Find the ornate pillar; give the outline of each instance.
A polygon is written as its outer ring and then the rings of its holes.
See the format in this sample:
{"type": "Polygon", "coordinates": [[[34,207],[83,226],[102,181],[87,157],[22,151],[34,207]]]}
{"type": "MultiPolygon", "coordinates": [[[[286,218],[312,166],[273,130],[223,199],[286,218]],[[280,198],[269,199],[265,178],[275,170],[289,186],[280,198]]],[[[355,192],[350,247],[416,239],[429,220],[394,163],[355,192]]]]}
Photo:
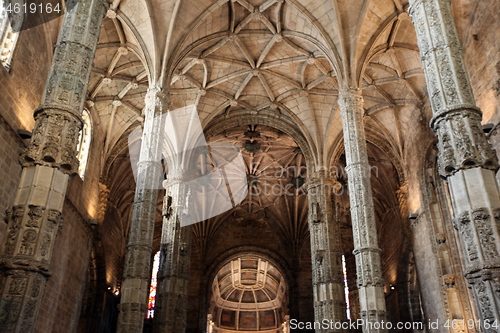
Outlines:
{"type": "Polygon", "coordinates": [[[340,107],[343,124],[344,140],[347,164],[346,170],[348,175],[348,181],[354,244],[354,253],[356,261],[357,280],[361,317],[364,321],[363,332],[382,332],[384,329],[377,329],[381,323],[386,321],[386,310],[384,290],[384,283],[381,269],[380,250],[378,241],[370,177],[370,167],[368,161],[363,119],[363,98],[360,91],[352,89],[340,92],[338,102],[340,107]]]}
{"type": "Polygon", "coordinates": [[[20,156],[20,162],[23,168],[20,184],[15,199],[13,207],[8,213],[6,218],[8,226],[1,246],[0,269],[0,324],[2,332],[34,332],[37,318],[46,282],[51,274],[50,264],[54,245],[58,230],[62,225],[62,211],[69,175],[76,173],[78,168],[77,149],[79,131],[82,127],[81,117],[102,21],[105,11],[105,3],[101,0],[72,0],[67,3],[67,8],[59,35],[40,107],[34,113],[36,122],[30,143],[20,156]]]}
{"type": "Polygon", "coordinates": [[[449,0],[411,0],[410,11],[416,30],[421,57],[434,116],[431,122],[431,127],[438,135],[438,166],[440,175],[448,181],[452,202],[455,226],[458,232],[464,255],[465,275],[473,292],[482,332],[500,332],[500,329],[488,329],[489,325],[495,322],[500,323],[500,197],[495,175],[498,165],[498,160],[494,151],[483,133],[481,123],[482,113],[476,105],[468,75],[465,68],[462,51],[454,23],[449,0]]]}
{"type": "Polygon", "coordinates": [[[161,162],[162,150],[162,132],[164,128],[164,116],[160,116],[167,110],[166,96],[160,88],[149,88],[146,97],[145,117],[139,161],[137,167],[136,189],[132,213],[130,231],[125,262],[117,329],[118,333],[133,333],[142,332],[145,317],[147,309],[147,304],[151,275],[151,258],[154,227],[159,189],[163,175],[163,170],[161,162]]]}
{"type": "MultiPolygon", "coordinates": [[[[332,197],[337,184],[332,179],[326,178],[323,174],[308,181],[308,194],[309,210],[308,221],[311,238],[311,245],[312,267],[315,321],[320,322],[327,320],[335,323],[339,323],[346,320],[346,305],[344,295],[340,225],[334,217],[332,197]]],[[[327,332],[327,330],[320,329],[315,332],[327,332]]]]}
{"type": "Polygon", "coordinates": [[[153,328],[154,333],[174,333],[185,332],[187,324],[186,320],[187,308],[188,288],[192,231],[190,226],[181,227],[178,215],[182,214],[181,210],[186,208],[185,201],[186,196],[182,180],[183,171],[171,170],[168,176],[168,180],[164,182],[166,190],[163,209],[163,222],[160,249],[160,263],[158,275],[158,285],[153,328]]]}

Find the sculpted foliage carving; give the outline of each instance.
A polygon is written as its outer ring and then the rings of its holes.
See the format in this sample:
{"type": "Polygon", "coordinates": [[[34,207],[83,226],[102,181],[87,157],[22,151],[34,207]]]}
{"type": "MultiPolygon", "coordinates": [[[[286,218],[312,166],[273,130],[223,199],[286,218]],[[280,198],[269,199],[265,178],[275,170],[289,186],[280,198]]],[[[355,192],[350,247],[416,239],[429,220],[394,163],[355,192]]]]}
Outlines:
{"type": "Polygon", "coordinates": [[[481,117],[476,110],[463,110],[452,112],[440,118],[434,122],[434,127],[439,139],[438,146],[439,150],[438,161],[439,174],[444,177],[448,177],[461,170],[480,167],[493,170],[498,170],[498,159],[495,152],[484,135],[480,126],[481,117]]]}
{"type": "Polygon", "coordinates": [[[36,165],[43,165],[58,168],[64,172],[70,174],[77,172],[79,163],[76,156],[77,154],[78,135],[82,125],[81,120],[75,116],[58,110],[43,110],[37,114],[36,119],[37,120],[30,144],[20,155],[20,162],[24,167],[36,165]]]}

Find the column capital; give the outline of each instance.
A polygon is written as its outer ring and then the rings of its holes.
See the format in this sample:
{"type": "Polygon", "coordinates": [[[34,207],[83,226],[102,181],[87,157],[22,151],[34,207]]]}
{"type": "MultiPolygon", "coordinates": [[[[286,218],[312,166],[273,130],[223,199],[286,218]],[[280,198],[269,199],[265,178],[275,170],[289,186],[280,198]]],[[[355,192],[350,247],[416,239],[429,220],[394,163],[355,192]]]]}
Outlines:
{"type": "Polygon", "coordinates": [[[162,88],[158,87],[150,87],[147,91],[145,98],[146,106],[145,110],[153,110],[158,111],[155,113],[163,113],[167,111],[170,107],[170,100],[168,95],[162,88]]]}
{"type": "Polygon", "coordinates": [[[444,177],[450,177],[459,171],[478,167],[495,171],[498,170],[499,165],[498,158],[483,132],[481,124],[481,113],[470,109],[463,109],[450,112],[445,115],[440,114],[434,119],[433,128],[438,137],[438,170],[440,175],[444,177]]]}
{"type": "Polygon", "coordinates": [[[308,193],[312,191],[316,188],[320,186],[327,186],[331,189],[332,189],[335,193],[338,188],[342,186],[337,180],[332,177],[330,177],[322,175],[316,175],[318,176],[309,177],[306,182],[305,185],[306,190],[307,189],[308,193]]]}
{"type": "Polygon", "coordinates": [[[431,125],[438,138],[438,170],[441,176],[447,178],[454,212],[455,223],[463,251],[464,273],[472,290],[478,315],[482,322],[500,320],[500,289],[497,281],[488,279],[498,273],[500,264],[498,259],[500,248],[497,214],[500,204],[498,187],[496,183],[495,172],[498,168],[498,159],[482,130],[481,121],[481,111],[477,108],[462,52],[449,0],[410,0],[410,12],[415,28],[430,101],[434,115],[431,125]]]}
{"type": "Polygon", "coordinates": [[[61,110],[49,109],[44,109],[37,113],[35,126],[30,143],[19,156],[19,162],[24,167],[39,165],[57,168],[67,174],[77,173],[79,162],[76,157],[76,153],[78,142],[78,134],[82,127],[82,120],[72,112],[65,112],[61,110]]]}
{"type": "Polygon", "coordinates": [[[449,0],[411,0],[410,5],[410,13],[415,27],[428,91],[434,116],[431,121],[430,126],[437,134],[439,141],[438,145],[439,151],[438,165],[440,176],[449,177],[459,171],[478,167],[495,171],[498,169],[498,159],[482,130],[481,124],[482,112],[476,105],[467,71],[464,62],[461,45],[454,25],[453,16],[449,0]]]}
{"type": "Polygon", "coordinates": [[[338,103],[341,108],[341,112],[343,112],[350,107],[354,107],[357,109],[361,108],[362,111],[363,103],[363,97],[361,89],[357,89],[351,88],[353,89],[349,89],[341,90],[339,92],[338,99],[338,103]]]}

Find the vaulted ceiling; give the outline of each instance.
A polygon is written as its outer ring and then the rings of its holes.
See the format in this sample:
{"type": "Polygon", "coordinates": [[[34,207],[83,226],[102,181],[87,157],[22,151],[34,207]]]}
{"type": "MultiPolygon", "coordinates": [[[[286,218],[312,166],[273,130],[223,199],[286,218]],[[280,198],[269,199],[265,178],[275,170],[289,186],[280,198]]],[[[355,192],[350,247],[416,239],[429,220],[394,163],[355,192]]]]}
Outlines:
{"type": "MultiPolygon", "coordinates": [[[[388,167],[392,178],[374,183],[374,194],[383,196],[389,186],[394,191],[404,183],[404,164],[411,127],[421,120],[426,99],[425,86],[414,29],[407,12],[408,0],[175,0],[114,0],[104,20],[89,89],[87,106],[98,119],[103,135],[102,179],[112,190],[111,196],[123,225],[117,229],[127,232],[134,182],[127,160],[129,136],[133,129],[141,125],[145,94],[149,86],[161,86],[169,95],[172,109],[195,104],[208,142],[233,142],[242,149],[248,175],[249,195],[241,205],[229,212],[195,227],[195,234],[207,240],[224,218],[240,219],[248,216],[267,221],[295,252],[300,249],[307,235],[307,196],[299,190],[308,173],[269,177],[269,170],[311,169],[338,164],[343,150],[342,129],[337,100],[339,90],[358,87],[363,91],[367,139],[374,145],[369,154],[374,161],[390,159],[388,167]],[[263,183],[287,189],[290,193],[263,193],[263,183]],[[253,130],[258,136],[249,136],[253,130]]],[[[378,216],[384,216],[387,205],[377,204],[378,216]]],[[[395,217],[379,219],[399,223],[395,217]]],[[[131,149],[138,151],[137,142],[131,149]]]]}
{"type": "Polygon", "coordinates": [[[140,125],[145,93],[149,85],[162,85],[170,94],[173,108],[196,103],[202,123],[205,127],[220,118],[242,113],[272,116],[278,119],[287,119],[297,127],[313,152],[314,162],[320,165],[328,164],[334,149],[339,145],[342,129],[336,100],[339,88],[356,87],[363,89],[367,122],[376,127],[399,155],[403,155],[405,136],[413,114],[419,113],[425,97],[423,76],[413,26],[407,14],[408,1],[394,0],[372,1],[301,1],[293,0],[167,1],[115,0],[104,21],[88,97],[99,116],[104,135],[104,153],[101,163],[109,165],[124,147],[121,143],[133,127],[140,125]]]}

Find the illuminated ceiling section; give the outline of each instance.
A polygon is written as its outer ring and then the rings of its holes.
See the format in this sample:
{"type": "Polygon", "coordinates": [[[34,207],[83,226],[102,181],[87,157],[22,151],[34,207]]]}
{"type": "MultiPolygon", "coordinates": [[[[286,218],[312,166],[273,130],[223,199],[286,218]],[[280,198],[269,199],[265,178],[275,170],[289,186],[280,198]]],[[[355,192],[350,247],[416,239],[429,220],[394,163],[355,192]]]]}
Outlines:
{"type": "Polygon", "coordinates": [[[210,312],[212,317],[214,333],[257,332],[264,332],[275,333],[280,332],[285,319],[287,299],[286,284],[282,275],[271,263],[260,258],[247,256],[232,260],[219,270],[212,284],[212,295],[210,312]]]}

